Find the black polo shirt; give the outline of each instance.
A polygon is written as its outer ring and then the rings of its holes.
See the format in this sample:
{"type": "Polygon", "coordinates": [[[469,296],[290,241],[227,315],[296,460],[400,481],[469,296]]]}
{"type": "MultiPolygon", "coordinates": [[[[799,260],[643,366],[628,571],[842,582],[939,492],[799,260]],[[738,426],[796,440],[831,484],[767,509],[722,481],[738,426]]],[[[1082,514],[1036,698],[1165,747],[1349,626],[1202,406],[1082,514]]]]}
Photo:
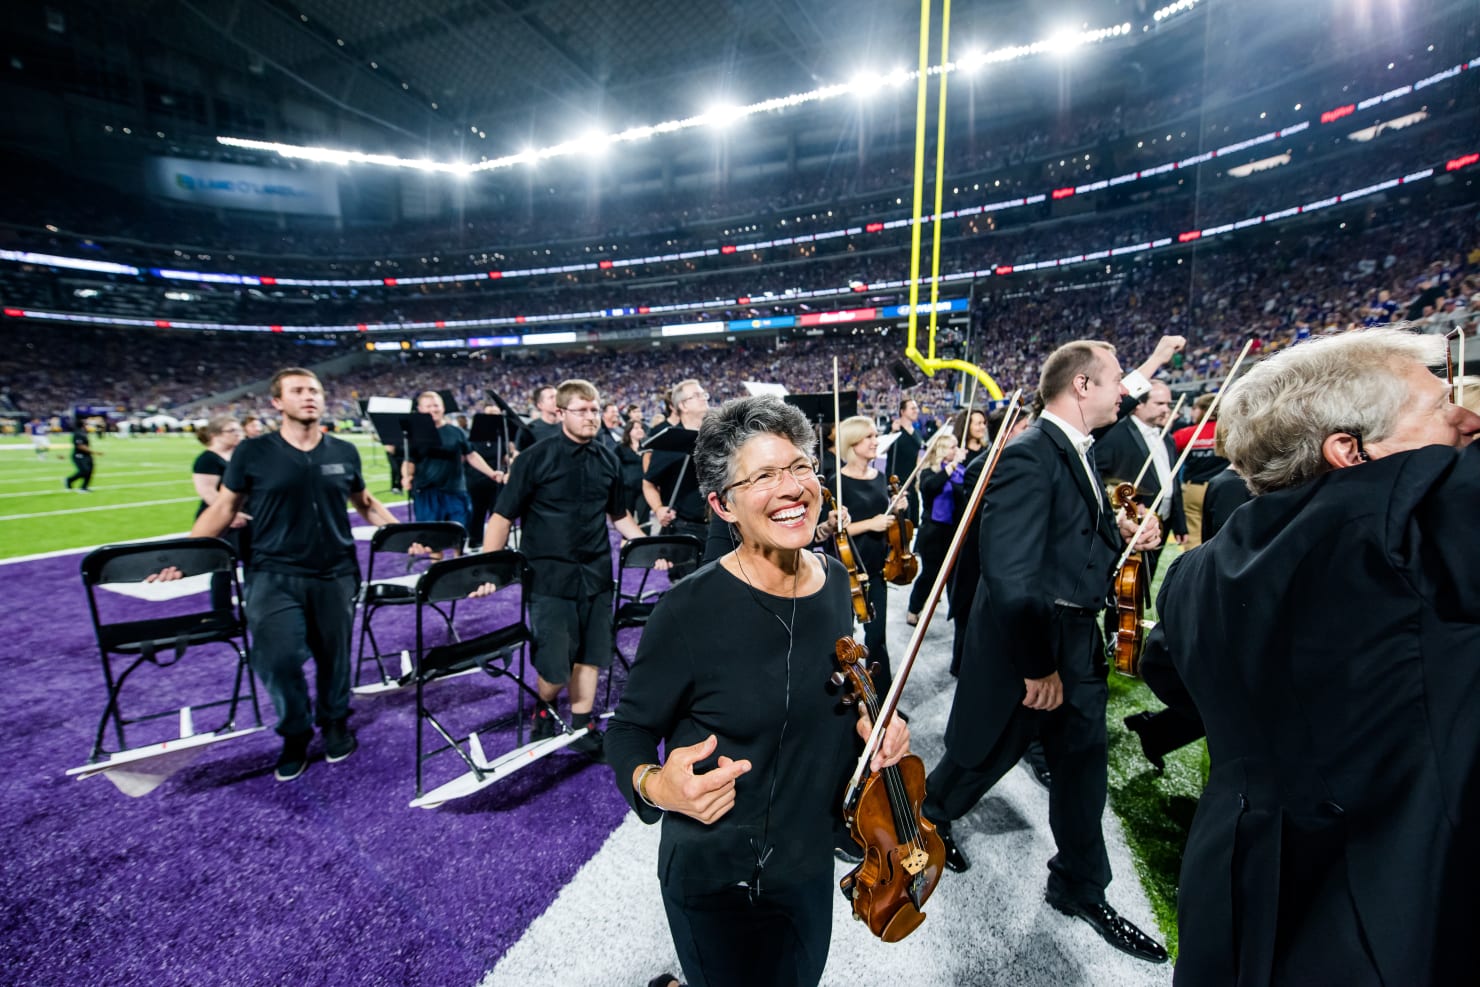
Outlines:
{"type": "Polygon", "coordinates": [[[229,460],[221,486],[247,498],[253,539],[249,567],[255,571],[327,578],[358,572],[354,543],[346,508],[346,498],[365,489],[359,454],[354,445],[327,434],[308,453],[296,448],[275,432],[242,442],[229,460]]]}
{"type": "Polygon", "coordinates": [[[562,431],[560,435],[537,442],[513,461],[506,486],[498,497],[495,512],[508,519],[522,518],[521,550],[533,569],[533,593],[575,600],[586,599],[609,590],[613,584],[611,551],[606,516],[622,517],[626,512],[620,466],[614,453],[594,441],[582,444],[570,440],[562,431]]]}

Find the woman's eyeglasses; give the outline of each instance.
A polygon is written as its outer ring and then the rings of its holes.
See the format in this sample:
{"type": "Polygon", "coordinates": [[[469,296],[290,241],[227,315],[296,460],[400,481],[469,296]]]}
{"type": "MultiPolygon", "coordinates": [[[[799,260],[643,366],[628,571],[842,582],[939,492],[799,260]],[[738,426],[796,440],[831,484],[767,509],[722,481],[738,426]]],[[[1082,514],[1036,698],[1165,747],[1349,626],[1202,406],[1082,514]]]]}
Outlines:
{"type": "Polygon", "coordinates": [[[784,476],[790,474],[800,485],[813,480],[818,475],[815,466],[809,461],[798,461],[787,467],[769,467],[759,470],[750,477],[732,484],[725,488],[724,492],[747,486],[757,491],[767,491],[775,488],[781,483],[784,476]]]}

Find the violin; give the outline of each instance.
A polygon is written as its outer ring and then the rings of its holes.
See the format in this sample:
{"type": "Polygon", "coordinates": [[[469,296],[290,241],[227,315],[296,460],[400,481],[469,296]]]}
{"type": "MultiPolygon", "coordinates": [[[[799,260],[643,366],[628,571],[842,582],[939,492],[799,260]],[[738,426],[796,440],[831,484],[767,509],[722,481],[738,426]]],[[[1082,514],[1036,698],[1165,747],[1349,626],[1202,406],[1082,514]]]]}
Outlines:
{"type": "MultiPolygon", "coordinates": [[[[1139,660],[1144,640],[1144,634],[1151,622],[1144,620],[1144,602],[1146,597],[1145,564],[1139,551],[1132,551],[1125,557],[1116,573],[1113,586],[1116,603],[1116,631],[1112,642],[1108,643],[1112,664],[1116,671],[1127,676],[1139,677],[1139,660]]],[[[1144,510],[1135,499],[1135,487],[1129,483],[1121,483],[1115,487],[1112,499],[1116,510],[1124,510],[1129,518],[1139,523],[1144,510]]]]}
{"type": "MultiPolygon", "coordinates": [[[[874,610],[868,596],[869,576],[853,543],[844,526],[840,526],[834,538],[834,545],[839,559],[848,571],[852,605],[855,616],[861,623],[868,624],[875,618],[874,610]]],[[[826,510],[830,512],[835,509],[832,491],[823,485],[821,490],[826,510]]]]}
{"type": "MultiPolygon", "coordinates": [[[[891,767],[870,774],[873,755],[879,750],[890,718],[895,714],[902,691],[957,560],[969,525],[959,525],[920,612],[921,617],[887,694],[881,701],[862,662],[868,651],[851,638],[838,639],[834,648],[841,669],[831,677],[835,684],[851,683],[852,691],[843,701],[863,701],[874,725],[842,797],[842,813],[853,836],[865,852],[863,862],[842,879],[840,886],[857,919],[864,921],[875,936],[887,942],[899,941],[919,926],[926,916],[922,909],[938,883],[944,863],[944,844],[935,828],[922,814],[926,775],[921,760],[910,754],[891,767]]],[[[1020,409],[1020,390],[1009,400],[1006,418],[966,507],[965,518],[977,511],[1005,444],[1001,437],[1010,434],[1020,409]]]]}
{"type": "MultiPolygon", "coordinates": [[[[897,585],[910,585],[919,574],[919,559],[908,550],[914,536],[914,523],[908,519],[904,510],[893,512],[890,524],[886,531],[888,550],[882,573],[887,582],[897,585]]],[[[900,484],[896,475],[888,477],[890,502],[899,496],[900,484]]]]}
{"type": "MultiPolygon", "coordinates": [[[[870,775],[844,809],[845,820],[853,837],[864,850],[864,860],[841,880],[840,887],[856,918],[865,922],[875,936],[886,942],[898,942],[915,930],[925,918],[922,908],[937,886],[944,866],[945,848],[935,826],[921,814],[926,775],[922,760],[911,753],[892,765],[870,775]]],[[[876,724],[880,723],[881,703],[864,662],[868,650],[850,637],[836,641],[836,655],[841,670],[833,674],[834,685],[850,684],[852,691],[843,697],[846,704],[862,702],[876,724]]]]}

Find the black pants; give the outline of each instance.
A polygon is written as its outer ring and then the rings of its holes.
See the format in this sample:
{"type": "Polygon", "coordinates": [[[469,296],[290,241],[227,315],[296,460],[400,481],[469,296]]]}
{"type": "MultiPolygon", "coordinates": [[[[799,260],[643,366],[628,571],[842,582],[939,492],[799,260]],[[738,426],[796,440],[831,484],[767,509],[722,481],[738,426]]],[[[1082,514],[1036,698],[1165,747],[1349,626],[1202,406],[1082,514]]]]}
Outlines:
{"type": "Polygon", "coordinates": [[[928,520],[919,528],[915,541],[915,548],[920,560],[920,571],[911,589],[907,612],[919,614],[942,566],[954,532],[953,526],[949,524],[928,520]]]}
{"type": "Polygon", "coordinates": [[[81,488],[85,490],[89,488],[94,465],[93,457],[89,455],[79,456],[75,454],[72,458],[74,465],[75,472],[65,480],[68,489],[72,488],[74,482],[81,480],[81,488]]]}
{"type": "Polygon", "coordinates": [[[315,720],[322,725],[346,718],[349,712],[351,648],[354,604],[358,581],[354,574],[330,578],[304,577],[258,571],[252,574],[245,607],[251,638],[251,664],[271,697],[278,719],[277,732],[285,737],[308,731],[315,720]],[[307,682],[302,666],[312,657],[316,667],[317,714],[311,718],[307,682]]]}
{"type": "Polygon", "coordinates": [[[1065,702],[1051,712],[1033,711],[1018,704],[983,763],[973,766],[956,763],[948,749],[927,780],[923,814],[948,832],[951,822],[966,814],[1022,757],[1035,735],[1040,739],[1052,777],[1049,793],[1049,821],[1058,852],[1049,861],[1048,893],[1056,897],[1088,903],[1102,902],[1111,874],[1101,824],[1107,793],[1107,749],[1105,709],[1108,692],[1102,658],[1092,653],[1102,646],[1092,618],[1082,628],[1066,629],[1087,652],[1071,662],[1062,662],[1061,675],[1068,676],[1073,667],[1078,681],[1065,681],[1065,702]]]}
{"type": "Polygon", "coordinates": [[[663,886],[662,895],[670,931],[689,987],[809,987],[820,982],[830,946],[834,884],[830,870],[801,884],[779,889],[765,888],[752,904],[747,887],[732,886],[713,893],[693,894],[663,886]]]}
{"type": "Polygon", "coordinates": [[[1171,752],[1206,736],[1206,732],[1201,720],[1168,707],[1153,714],[1142,725],[1139,731],[1143,749],[1147,755],[1164,756],[1171,752]]]}
{"type": "Polygon", "coordinates": [[[484,528],[503,486],[474,470],[469,470],[467,476],[467,489],[471,503],[467,526],[470,546],[478,547],[483,543],[484,528]]]}

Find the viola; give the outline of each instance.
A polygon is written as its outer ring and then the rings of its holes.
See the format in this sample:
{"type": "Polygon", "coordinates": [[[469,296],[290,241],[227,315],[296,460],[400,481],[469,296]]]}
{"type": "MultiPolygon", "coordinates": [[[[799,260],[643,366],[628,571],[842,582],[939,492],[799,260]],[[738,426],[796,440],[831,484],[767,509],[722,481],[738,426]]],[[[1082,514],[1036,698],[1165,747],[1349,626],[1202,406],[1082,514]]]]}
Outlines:
{"type": "MultiPolygon", "coordinates": [[[[1138,551],[1131,551],[1123,560],[1115,576],[1113,585],[1116,604],[1116,632],[1109,648],[1114,669],[1125,675],[1139,677],[1139,660],[1144,640],[1145,631],[1151,623],[1144,618],[1144,602],[1146,598],[1145,563],[1138,551]]],[[[1112,499],[1116,510],[1124,510],[1129,518],[1140,523],[1144,509],[1135,501],[1135,487],[1128,483],[1121,483],[1115,488],[1112,499]]]]}
{"type": "MultiPolygon", "coordinates": [[[[840,526],[834,538],[834,546],[839,559],[848,571],[852,606],[857,619],[865,625],[874,619],[874,610],[868,596],[869,576],[853,543],[844,526],[840,526]]],[[[824,486],[821,490],[826,509],[830,512],[835,509],[832,491],[824,486]]]]}
{"type": "MultiPolygon", "coordinates": [[[[893,513],[890,524],[886,531],[888,550],[882,573],[887,582],[897,585],[910,585],[919,574],[919,560],[909,549],[914,537],[914,524],[908,518],[904,509],[893,513]]],[[[897,476],[889,475],[889,494],[891,502],[899,496],[900,484],[897,476]]]]}
{"type": "MultiPolygon", "coordinates": [[[[864,860],[839,882],[856,918],[865,922],[874,935],[886,942],[898,942],[917,928],[925,918],[923,907],[939,883],[945,859],[945,847],[933,824],[920,813],[925,793],[926,772],[920,757],[910,754],[895,764],[870,775],[844,810],[845,820],[853,837],[863,849],[864,860]]],[[[836,641],[836,656],[841,669],[833,675],[834,685],[851,685],[851,692],[843,697],[846,703],[862,702],[876,724],[881,714],[880,698],[864,665],[868,650],[850,637],[836,641]]]]}

